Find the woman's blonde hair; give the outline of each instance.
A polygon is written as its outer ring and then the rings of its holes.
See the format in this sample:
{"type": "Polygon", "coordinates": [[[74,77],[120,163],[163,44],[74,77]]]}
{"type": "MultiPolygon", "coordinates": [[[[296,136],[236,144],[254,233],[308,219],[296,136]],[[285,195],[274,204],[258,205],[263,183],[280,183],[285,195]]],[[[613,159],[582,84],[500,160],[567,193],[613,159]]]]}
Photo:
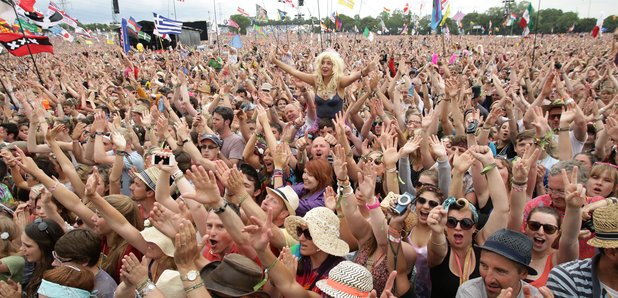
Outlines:
{"type": "Polygon", "coordinates": [[[327,99],[335,95],[338,89],[339,81],[343,75],[344,67],[344,61],[337,52],[329,51],[325,51],[318,55],[315,61],[314,70],[315,75],[316,73],[316,87],[317,95],[325,99],[327,99]],[[324,59],[328,59],[333,63],[332,72],[333,74],[330,81],[326,85],[321,73],[321,65],[324,59]]]}

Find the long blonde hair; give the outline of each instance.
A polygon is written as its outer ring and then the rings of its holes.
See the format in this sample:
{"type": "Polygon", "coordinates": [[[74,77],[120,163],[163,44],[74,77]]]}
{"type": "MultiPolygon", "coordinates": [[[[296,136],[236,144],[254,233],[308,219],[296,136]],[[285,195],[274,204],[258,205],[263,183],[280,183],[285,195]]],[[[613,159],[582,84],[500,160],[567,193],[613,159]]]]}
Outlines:
{"type": "Polygon", "coordinates": [[[318,55],[315,61],[314,69],[314,73],[316,76],[316,80],[315,84],[316,90],[317,95],[325,99],[329,99],[337,93],[340,79],[343,75],[345,65],[343,60],[337,52],[331,51],[325,51],[318,55]],[[333,63],[332,71],[333,75],[327,85],[325,83],[321,73],[321,65],[324,59],[328,59],[333,63]]]}

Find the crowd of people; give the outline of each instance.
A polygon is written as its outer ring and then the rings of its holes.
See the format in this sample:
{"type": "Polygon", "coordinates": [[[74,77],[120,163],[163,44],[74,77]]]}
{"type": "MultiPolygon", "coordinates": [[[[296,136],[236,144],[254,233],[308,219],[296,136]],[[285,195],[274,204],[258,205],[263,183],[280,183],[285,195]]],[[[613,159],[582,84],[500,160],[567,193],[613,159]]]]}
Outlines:
{"type": "Polygon", "coordinates": [[[2,66],[0,143],[0,297],[576,297],[618,297],[618,76],[618,33],[600,38],[554,35],[527,38],[454,36],[447,40],[433,36],[384,36],[372,41],[354,35],[324,40],[326,49],[306,35],[275,39],[247,40],[241,50],[220,43],[195,52],[181,47],[165,51],[124,51],[108,44],[80,45],[55,42],[55,54],[36,55],[37,70],[29,60],[4,56],[2,66]]]}

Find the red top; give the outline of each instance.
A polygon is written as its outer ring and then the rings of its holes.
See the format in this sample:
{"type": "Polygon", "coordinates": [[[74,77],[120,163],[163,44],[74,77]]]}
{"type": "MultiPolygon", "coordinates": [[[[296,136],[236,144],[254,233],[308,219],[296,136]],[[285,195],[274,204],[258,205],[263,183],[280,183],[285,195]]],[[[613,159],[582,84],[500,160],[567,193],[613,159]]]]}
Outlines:
{"type": "Polygon", "coordinates": [[[537,288],[539,288],[546,285],[551,269],[552,271],[553,265],[553,253],[547,257],[547,260],[544,268],[542,273],[541,274],[536,280],[532,281],[527,281],[529,284],[537,288]]]}
{"type": "MultiPolygon", "coordinates": [[[[118,258],[117,263],[113,272],[106,272],[111,275],[114,280],[119,284],[121,282],[119,276],[120,278],[120,270],[122,265],[122,261],[123,257],[132,253],[141,261],[143,254],[137,249],[128,244],[123,253],[122,257],[118,258]]],[[[101,247],[104,259],[110,252],[112,248],[108,247],[105,238],[103,238],[100,243],[101,243],[101,247]]]]}
{"type": "MultiPolygon", "coordinates": [[[[526,205],[524,211],[524,216],[522,226],[522,231],[525,230],[526,223],[531,210],[537,207],[553,207],[553,203],[551,198],[549,194],[539,196],[529,201],[526,205]]],[[[595,248],[587,244],[587,241],[596,235],[593,233],[589,238],[579,239],[579,259],[582,260],[588,258],[592,258],[595,254],[595,248]]],[[[599,196],[595,197],[586,197],[586,205],[597,201],[604,200],[604,198],[599,196]]],[[[562,220],[564,220],[565,210],[561,210],[557,208],[555,208],[558,212],[562,220]]]]}

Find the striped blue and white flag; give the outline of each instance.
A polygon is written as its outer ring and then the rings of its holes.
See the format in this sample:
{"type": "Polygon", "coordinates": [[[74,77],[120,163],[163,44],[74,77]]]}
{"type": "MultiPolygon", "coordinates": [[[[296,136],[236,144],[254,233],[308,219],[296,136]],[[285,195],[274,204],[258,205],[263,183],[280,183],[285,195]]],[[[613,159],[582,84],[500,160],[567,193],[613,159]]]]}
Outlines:
{"type": "Polygon", "coordinates": [[[181,34],[182,28],[182,22],[177,21],[166,18],[158,14],[153,12],[154,18],[155,27],[160,34],[181,34]]]}

